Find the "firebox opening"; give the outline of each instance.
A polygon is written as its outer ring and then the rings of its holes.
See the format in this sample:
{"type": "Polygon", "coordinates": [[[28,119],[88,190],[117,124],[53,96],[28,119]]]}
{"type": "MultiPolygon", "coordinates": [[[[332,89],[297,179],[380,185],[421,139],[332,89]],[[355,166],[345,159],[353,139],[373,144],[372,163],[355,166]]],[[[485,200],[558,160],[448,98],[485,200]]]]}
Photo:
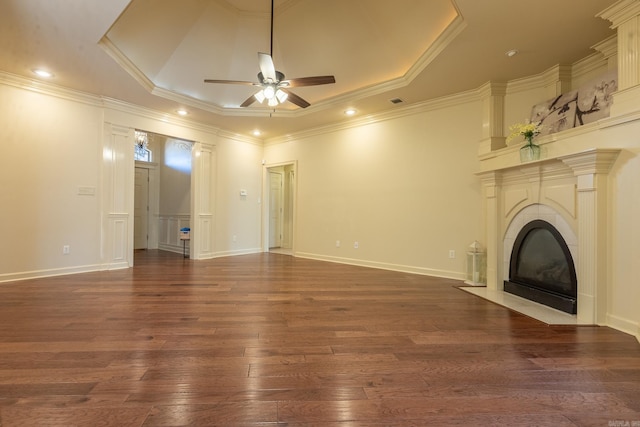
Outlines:
{"type": "Polygon", "coordinates": [[[509,274],[509,279],[503,283],[505,291],[563,311],[572,314],[577,313],[577,281],[574,263],[568,247],[560,233],[548,222],[541,220],[534,220],[523,227],[516,238],[511,255],[509,274]]]}

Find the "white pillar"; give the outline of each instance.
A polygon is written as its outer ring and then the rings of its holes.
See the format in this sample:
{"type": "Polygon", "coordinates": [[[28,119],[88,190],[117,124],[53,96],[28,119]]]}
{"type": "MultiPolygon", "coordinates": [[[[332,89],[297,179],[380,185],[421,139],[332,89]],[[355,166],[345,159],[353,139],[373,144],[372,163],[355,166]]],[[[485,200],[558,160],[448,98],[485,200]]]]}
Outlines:
{"type": "Polygon", "coordinates": [[[506,146],[506,139],[504,135],[504,100],[506,93],[506,84],[490,82],[483,86],[479,91],[482,98],[482,137],[478,151],[479,155],[486,154],[506,146]]]}
{"type": "Polygon", "coordinates": [[[102,181],[102,189],[101,210],[103,218],[102,224],[101,253],[102,263],[106,269],[124,268],[133,266],[133,218],[134,196],[133,192],[134,168],[133,148],[134,129],[107,123],[104,128],[101,171],[102,181]]]}
{"type": "Polygon", "coordinates": [[[192,245],[191,250],[191,258],[196,259],[214,258],[214,241],[215,231],[214,224],[216,172],[216,155],[215,146],[201,143],[195,143],[193,148],[192,167],[192,186],[194,190],[192,194],[192,212],[190,241],[192,245]]]}
{"type": "Polygon", "coordinates": [[[564,163],[571,167],[577,179],[578,258],[576,269],[578,284],[578,304],[577,315],[579,323],[592,323],[602,325],[606,325],[607,303],[607,281],[608,255],[606,250],[607,246],[607,219],[608,213],[607,200],[608,174],[619,153],[619,150],[603,150],[597,149],[561,158],[564,163]]]}
{"type": "Polygon", "coordinates": [[[614,101],[611,108],[611,116],[616,116],[638,111],[640,104],[640,0],[621,0],[602,12],[598,16],[613,23],[611,27],[617,30],[618,50],[617,54],[618,70],[618,91],[613,94],[614,101]]]}
{"type": "Polygon", "coordinates": [[[485,208],[484,213],[486,249],[487,275],[487,288],[493,290],[503,290],[502,257],[502,239],[500,223],[501,219],[500,210],[500,173],[496,171],[480,174],[480,178],[482,182],[485,208]]]}

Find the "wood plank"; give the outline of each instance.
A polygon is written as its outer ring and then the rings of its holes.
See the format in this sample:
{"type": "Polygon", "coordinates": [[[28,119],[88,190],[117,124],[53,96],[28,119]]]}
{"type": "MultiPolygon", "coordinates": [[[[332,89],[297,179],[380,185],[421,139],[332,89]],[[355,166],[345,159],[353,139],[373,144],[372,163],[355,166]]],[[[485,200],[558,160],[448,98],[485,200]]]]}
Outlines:
{"type": "Polygon", "coordinates": [[[135,251],[135,268],[21,281],[0,285],[0,425],[49,425],[159,426],[164,425],[298,426],[515,425],[566,426],[607,425],[611,422],[640,422],[640,345],[634,337],[606,327],[574,327],[546,325],[457,289],[459,281],[296,258],[277,254],[255,254],[201,261],[185,260],[181,255],[157,251],[135,251]]]}

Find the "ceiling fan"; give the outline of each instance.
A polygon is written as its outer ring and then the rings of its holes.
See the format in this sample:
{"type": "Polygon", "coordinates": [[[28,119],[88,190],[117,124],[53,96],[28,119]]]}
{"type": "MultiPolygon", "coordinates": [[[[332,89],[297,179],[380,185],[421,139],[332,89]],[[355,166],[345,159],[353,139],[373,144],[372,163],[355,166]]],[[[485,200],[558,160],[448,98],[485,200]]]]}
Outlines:
{"type": "Polygon", "coordinates": [[[271,0],[271,25],[270,54],[258,52],[259,65],[260,71],[257,75],[259,82],[255,82],[231,80],[204,79],[204,83],[220,83],[225,84],[248,85],[261,87],[260,91],[251,96],[240,105],[240,107],[247,107],[255,102],[256,100],[262,103],[267,99],[269,107],[274,107],[283,102],[288,101],[302,108],[307,108],[311,104],[288,89],[290,88],[297,87],[331,84],[335,83],[335,77],[331,75],[306,77],[290,79],[285,80],[285,75],[281,72],[276,70],[272,59],[273,45],[273,30],[274,0],[271,0]]]}

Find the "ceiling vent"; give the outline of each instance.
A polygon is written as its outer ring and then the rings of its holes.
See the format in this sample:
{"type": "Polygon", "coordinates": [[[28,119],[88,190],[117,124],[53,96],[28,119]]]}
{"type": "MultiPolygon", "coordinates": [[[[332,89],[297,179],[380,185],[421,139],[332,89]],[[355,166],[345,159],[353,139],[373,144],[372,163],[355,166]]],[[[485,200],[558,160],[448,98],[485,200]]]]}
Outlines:
{"type": "Polygon", "coordinates": [[[404,100],[400,98],[392,98],[394,99],[390,99],[390,102],[394,104],[400,104],[404,102],[404,100]]]}

